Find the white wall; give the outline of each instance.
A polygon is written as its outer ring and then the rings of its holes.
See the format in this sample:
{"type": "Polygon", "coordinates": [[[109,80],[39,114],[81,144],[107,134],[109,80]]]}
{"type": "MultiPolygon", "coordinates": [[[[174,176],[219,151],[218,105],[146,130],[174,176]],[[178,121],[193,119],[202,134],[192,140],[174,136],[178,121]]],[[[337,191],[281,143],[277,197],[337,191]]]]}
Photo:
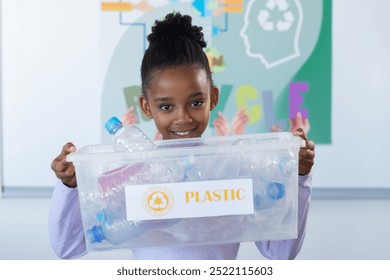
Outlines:
{"type": "Polygon", "coordinates": [[[361,0],[333,0],[333,57],[332,126],[332,144],[327,146],[317,146],[316,174],[315,185],[325,187],[390,187],[390,178],[386,162],[390,156],[390,151],[387,146],[390,141],[390,109],[389,79],[390,75],[390,36],[388,36],[390,1],[384,0],[367,1],[361,0]]]}
{"type": "Polygon", "coordinates": [[[38,1],[22,0],[1,0],[2,10],[1,18],[2,24],[2,62],[1,67],[3,71],[2,96],[2,125],[3,159],[2,163],[3,173],[3,186],[32,187],[51,186],[55,179],[54,175],[50,168],[50,163],[66,142],[73,141],[81,146],[100,143],[100,108],[101,100],[100,96],[102,79],[99,78],[99,57],[98,48],[99,14],[100,2],[93,0],[42,0],[38,1]],[[72,120],[74,115],[79,117],[76,123],[72,120]],[[35,168],[30,168],[33,161],[35,168]]]}

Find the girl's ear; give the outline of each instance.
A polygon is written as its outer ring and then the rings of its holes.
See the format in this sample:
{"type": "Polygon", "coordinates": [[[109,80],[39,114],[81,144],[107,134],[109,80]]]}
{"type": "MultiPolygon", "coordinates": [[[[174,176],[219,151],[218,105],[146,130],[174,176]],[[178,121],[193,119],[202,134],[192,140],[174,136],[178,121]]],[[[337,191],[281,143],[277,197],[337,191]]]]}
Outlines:
{"type": "Polygon", "coordinates": [[[143,112],[149,119],[153,119],[153,117],[151,113],[149,104],[146,97],[144,95],[140,95],[139,98],[139,103],[141,108],[143,112]]]}
{"type": "Polygon", "coordinates": [[[219,89],[217,87],[213,86],[211,90],[210,97],[210,111],[211,111],[217,106],[219,99],[219,89]]]}

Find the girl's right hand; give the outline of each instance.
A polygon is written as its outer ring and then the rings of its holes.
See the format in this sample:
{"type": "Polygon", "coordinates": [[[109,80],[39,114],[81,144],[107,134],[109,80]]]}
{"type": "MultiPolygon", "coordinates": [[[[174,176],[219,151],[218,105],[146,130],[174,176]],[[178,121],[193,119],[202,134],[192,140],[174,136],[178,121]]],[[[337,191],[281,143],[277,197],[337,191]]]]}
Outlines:
{"type": "Polygon", "coordinates": [[[74,188],[77,187],[77,183],[75,173],[75,169],[73,163],[69,162],[66,161],[66,156],[72,152],[76,152],[76,146],[75,148],[74,144],[69,142],[63,146],[61,153],[52,161],[51,166],[52,169],[56,175],[56,177],[60,179],[64,185],[65,185],[70,188],[74,188]]]}

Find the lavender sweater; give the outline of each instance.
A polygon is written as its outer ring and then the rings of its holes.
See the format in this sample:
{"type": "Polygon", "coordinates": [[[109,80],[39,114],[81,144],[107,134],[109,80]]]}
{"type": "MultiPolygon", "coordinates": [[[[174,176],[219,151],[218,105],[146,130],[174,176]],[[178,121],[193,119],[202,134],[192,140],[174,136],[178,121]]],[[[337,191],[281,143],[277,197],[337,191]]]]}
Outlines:
{"type": "MultiPolygon", "coordinates": [[[[49,219],[49,237],[52,248],[58,257],[66,259],[81,257],[87,253],[84,235],[77,189],[68,188],[58,179],[51,200],[49,219]]],[[[265,257],[269,259],[294,259],[301,249],[305,234],[307,217],[311,195],[311,185],[312,173],[305,176],[299,176],[298,229],[298,239],[267,241],[259,241],[255,243],[260,253],[265,257]]],[[[240,243],[233,244],[205,245],[200,246],[182,247],[136,248],[132,250],[134,259],[151,259],[155,260],[160,259],[194,259],[198,260],[205,259],[214,259],[221,260],[236,259],[240,243]]]]}

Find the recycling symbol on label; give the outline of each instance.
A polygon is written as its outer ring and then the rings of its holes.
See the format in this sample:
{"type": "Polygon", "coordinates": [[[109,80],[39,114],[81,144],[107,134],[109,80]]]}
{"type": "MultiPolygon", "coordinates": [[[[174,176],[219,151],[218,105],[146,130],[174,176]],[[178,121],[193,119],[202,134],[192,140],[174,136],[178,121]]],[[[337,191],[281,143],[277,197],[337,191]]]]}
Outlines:
{"type": "Polygon", "coordinates": [[[286,0],[268,0],[265,6],[266,9],[260,10],[257,19],[264,31],[274,31],[275,29],[279,32],[284,32],[289,31],[294,21],[294,17],[293,13],[289,10],[289,6],[286,0]],[[275,22],[271,20],[271,16],[270,11],[274,11],[276,7],[281,14],[282,12],[282,19],[280,19],[275,22]]]}

